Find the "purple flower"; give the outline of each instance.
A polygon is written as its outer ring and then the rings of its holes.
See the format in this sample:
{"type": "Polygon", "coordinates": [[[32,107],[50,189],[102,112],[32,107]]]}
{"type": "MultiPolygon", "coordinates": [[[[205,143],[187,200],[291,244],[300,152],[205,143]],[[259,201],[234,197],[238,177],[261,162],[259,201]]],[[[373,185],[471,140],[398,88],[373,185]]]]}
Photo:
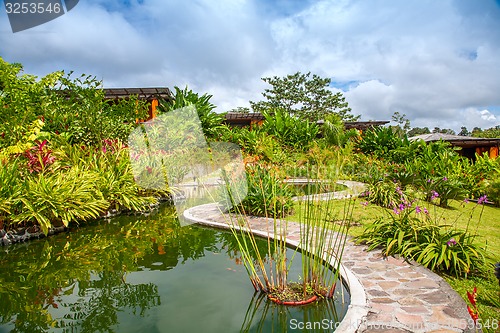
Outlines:
{"type": "Polygon", "coordinates": [[[452,238],[447,242],[447,246],[451,247],[452,246],[457,245],[457,243],[455,239],[453,238],[452,238]]]}
{"type": "Polygon", "coordinates": [[[424,213],[428,215],[429,213],[427,209],[425,208],[423,209],[424,213]]]}
{"type": "Polygon", "coordinates": [[[416,206],[415,211],[417,213],[421,213],[422,211],[420,207],[418,206],[416,206]]]}
{"type": "Polygon", "coordinates": [[[366,200],[365,202],[360,203],[365,207],[369,204],[366,200]]]}
{"type": "Polygon", "coordinates": [[[399,211],[396,207],[394,207],[393,212],[398,215],[399,215],[400,212],[399,211]]]}
{"type": "Polygon", "coordinates": [[[466,204],[470,202],[469,201],[468,198],[465,198],[464,200],[464,204],[465,202],[466,204]]]}
{"type": "Polygon", "coordinates": [[[487,201],[487,197],[488,196],[484,195],[479,198],[477,203],[480,204],[482,204],[486,202],[487,201]]]}
{"type": "Polygon", "coordinates": [[[437,192],[433,190],[431,193],[432,193],[431,197],[431,201],[432,200],[439,197],[439,196],[438,192],[437,192]]]}
{"type": "Polygon", "coordinates": [[[427,179],[427,183],[431,183],[433,181],[431,179],[427,179]]]}
{"type": "Polygon", "coordinates": [[[400,187],[398,187],[397,186],[396,191],[399,195],[403,195],[403,193],[400,187]]]}
{"type": "Polygon", "coordinates": [[[447,181],[449,179],[447,177],[443,177],[443,181],[447,181]]]}
{"type": "Polygon", "coordinates": [[[402,204],[399,204],[399,210],[402,211],[406,208],[404,204],[400,203],[402,204]]]}

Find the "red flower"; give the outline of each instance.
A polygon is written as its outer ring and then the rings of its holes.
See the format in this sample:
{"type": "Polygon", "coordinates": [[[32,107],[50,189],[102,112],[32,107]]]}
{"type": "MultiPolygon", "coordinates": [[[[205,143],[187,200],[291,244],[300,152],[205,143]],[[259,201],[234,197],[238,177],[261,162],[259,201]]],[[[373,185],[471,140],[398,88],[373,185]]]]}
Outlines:
{"type": "Polygon", "coordinates": [[[468,305],[467,308],[468,311],[470,316],[473,320],[476,325],[476,323],[479,317],[479,311],[476,303],[477,301],[476,297],[477,295],[477,287],[474,287],[473,291],[472,293],[467,291],[467,296],[469,301],[472,305],[472,307],[468,305]]]}
{"type": "Polygon", "coordinates": [[[476,303],[477,287],[474,287],[473,292],[471,293],[467,291],[467,295],[470,302],[473,306],[476,306],[476,303]]]}

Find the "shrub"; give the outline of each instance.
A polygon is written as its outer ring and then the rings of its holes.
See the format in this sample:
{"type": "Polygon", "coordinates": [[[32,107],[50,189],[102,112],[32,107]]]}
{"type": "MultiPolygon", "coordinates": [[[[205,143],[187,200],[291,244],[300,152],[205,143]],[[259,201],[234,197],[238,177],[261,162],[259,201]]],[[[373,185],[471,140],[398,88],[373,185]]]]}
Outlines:
{"type": "Polygon", "coordinates": [[[94,159],[93,164],[98,176],[96,183],[98,190],[102,196],[108,203],[107,209],[141,211],[147,209],[150,204],[156,203],[156,199],[150,196],[142,196],[132,174],[130,163],[126,149],[122,148],[120,143],[109,144],[106,151],[98,151],[93,155],[94,159]]]}
{"type": "Polygon", "coordinates": [[[496,178],[490,181],[487,181],[485,187],[485,193],[487,193],[488,200],[492,201],[497,207],[500,207],[500,178],[496,178]]]}
{"type": "Polygon", "coordinates": [[[297,118],[291,115],[287,112],[281,109],[272,109],[264,111],[265,120],[261,128],[262,131],[275,137],[275,139],[279,141],[281,145],[286,146],[300,150],[306,150],[312,142],[316,139],[319,129],[316,124],[307,120],[297,118]]]}
{"type": "Polygon", "coordinates": [[[363,134],[361,139],[357,142],[356,146],[359,150],[365,154],[374,156],[378,158],[390,158],[395,150],[404,144],[404,142],[391,128],[387,127],[379,127],[368,130],[363,134]]]}
{"type": "Polygon", "coordinates": [[[368,191],[364,193],[370,203],[377,204],[377,205],[388,208],[395,208],[397,204],[401,203],[408,206],[410,200],[411,200],[407,193],[405,193],[397,182],[387,180],[383,180],[377,182],[373,184],[368,184],[368,191]]]}
{"type": "Polygon", "coordinates": [[[429,192],[425,192],[427,200],[431,200],[434,193],[434,196],[439,198],[439,206],[444,207],[448,207],[448,201],[452,199],[463,199],[465,192],[463,188],[463,182],[455,177],[451,178],[443,177],[430,179],[429,183],[433,189],[429,192]]]}
{"type": "Polygon", "coordinates": [[[216,106],[210,102],[212,95],[206,94],[200,95],[188,89],[187,85],[182,91],[179,87],[175,86],[175,95],[173,100],[164,100],[160,102],[159,109],[160,112],[168,112],[183,108],[191,105],[195,107],[200,121],[203,132],[206,138],[212,139],[218,136],[223,119],[222,115],[214,112],[216,106]]]}
{"type": "Polygon", "coordinates": [[[132,173],[127,149],[118,142],[107,140],[102,144],[102,148],[70,146],[64,138],[58,137],[59,147],[52,149],[52,145],[45,142],[27,150],[31,155],[22,154],[12,155],[0,162],[0,181],[3,185],[0,189],[0,227],[8,227],[18,224],[26,225],[39,224],[45,234],[51,227],[77,223],[99,217],[108,209],[142,211],[157,201],[153,196],[166,195],[167,190],[144,193],[136,185],[132,173]]]}
{"type": "Polygon", "coordinates": [[[107,202],[100,196],[96,188],[95,179],[98,178],[98,174],[90,172],[85,172],[78,167],[74,167],[63,173],[59,173],[47,174],[41,173],[28,177],[21,182],[22,194],[16,198],[14,204],[15,210],[12,219],[13,223],[30,222],[38,224],[46,235],[50,227],[63,225],[68,226],[70,222],[89,219],[98,217],[108,206],[107,202]]]}
{"type": "Polygon", "coordinates": [[[248,191],[247,195],[241,203],[239,208],[233,209],[238,212],[244,212],[251,215],[269,217],[282,217],[292,213],[294,205],[292,198],[294,194],[293,190],[289,185],[285,184],[275,169],[259,165],[247,166],[247,173],[248,191]]]}
{"type": "Polygon", "coordinates": [[[485,261],[485,250],[474,243],[476,235],[471,235],[468,230],[462,230],[446,225],[440,225],[434,221],[427,210],[418,206],[396,210],[387,217],[378,218],[375,222],[365,227],[363,233],[357,238],[358,242],[369,244],[368,250],[381,248],[385,256],[398,254],[406,258],[411,259],[435,271],[441,271],[458,276],[463,276],[483,265],[485,261]]]}
{"type": "Polygon", "coordinates": [[[62,71],[52,73],[40,79],[33,75],[22,74],[22,66],[7,63],[0,58],[0,82],[2,82],[2,92],[0,96],[0,104],[3,108],[0,117],[0,148],[11,146],[22,140],[30,131],[30,125],[39,119],[44,123],[43,130],[51,134],[57,134],[66,133],[73,144],[98,145],[106,138],[125,140],[130,132],[136,125],[136,119],[143,119],[147,114],[146,104],[134,97],[111,104],[105,101],[101,82],[94,77],[85,75],[72,79],[71,74],[65,75],[62,71]]]}

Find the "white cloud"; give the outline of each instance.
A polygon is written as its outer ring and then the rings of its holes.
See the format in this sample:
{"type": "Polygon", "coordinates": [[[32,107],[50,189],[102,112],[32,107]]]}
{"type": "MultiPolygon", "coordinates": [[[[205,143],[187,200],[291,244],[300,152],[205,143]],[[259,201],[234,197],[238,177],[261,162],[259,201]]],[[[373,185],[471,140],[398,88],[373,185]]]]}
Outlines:
{"type": "Polygon", "coordinates": [[[355,114],[362,114],[362,119],[388,119],[396,111],[407,114],[414,126],[460,127],[465,121],[491,127],[498,124],[500,105],[500,7],[492,0],[480,2],[468,1],[328,0],[309,1],[221,0],[166,1],[162,0],[132,1],[126,6],[119,0],[83,0],[69,13],[45,25],[15,34],[10,33],[4,11],[0,15],[0,55],[8,61],[24,63],[26,72],[41,75],[63,68],[96,75],[107,86],[188,86],[198,92],[211,94],[220,111],[248,104],[248,100],[259,100],[266,85],[259,78],[276,75],[281,76],[299,71],[308,72],[331,78],[346,90],[345,95],[355,114]]]}

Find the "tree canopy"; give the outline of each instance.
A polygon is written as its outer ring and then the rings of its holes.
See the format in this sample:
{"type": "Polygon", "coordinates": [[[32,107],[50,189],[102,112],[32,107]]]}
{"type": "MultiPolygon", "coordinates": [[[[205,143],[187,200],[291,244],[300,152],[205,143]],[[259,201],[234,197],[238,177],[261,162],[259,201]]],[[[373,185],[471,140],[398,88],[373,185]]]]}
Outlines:
{"type": "Polygon", "coordinates": [[[311,78],[311,73],[303,74],[299,72],[282,77],[273,76],[261,79],[271,85],[271,89],[266,89],[262,94],[266,100],[257,102],[250,102],[254,111],[259,112],[276,108],[285,110],[288,114],[312,121],[316,121],[322,119],[329,114],[336,114],[340,116],[343,121],[356,120],[360,117],[352,115],[344,96],[339,92],[335,93],[328,88],[331,82],[331,78],[322,78],[314,73],[311,78]]]}
{"type": "Polygon", "coordinates": [[[500,138],[500,125],[496,125],[498,126],[493,127],[483,130],[479,127],[475,127],[472,131],[471,135],[474,137],[494,138],[500,138]]]}

